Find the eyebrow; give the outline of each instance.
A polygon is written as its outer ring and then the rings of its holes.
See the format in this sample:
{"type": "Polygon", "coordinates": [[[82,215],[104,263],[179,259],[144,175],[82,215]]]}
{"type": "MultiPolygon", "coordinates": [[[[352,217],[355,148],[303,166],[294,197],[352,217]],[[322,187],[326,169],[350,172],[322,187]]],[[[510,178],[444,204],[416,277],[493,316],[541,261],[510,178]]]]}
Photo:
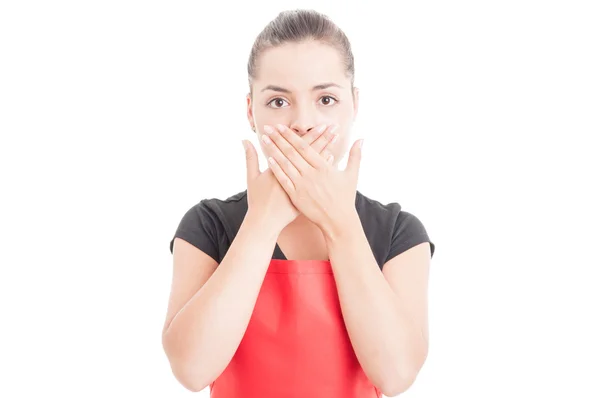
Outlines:
{"type": "MultiPolygon", "coordinates": [[[[260,91],[263,92],[267,90],[270,90],[278,92],[286,93],[290,94],[292,92],[291,91],[285,88],[279,86],[273,85],[269,85],[264,88],[260,91]]],[[[313,91],[326,89],[332,87],[343,88],[343,87],[337,84],[333,83],[324,83],[314,86],[312,89],[313,91]]]]}

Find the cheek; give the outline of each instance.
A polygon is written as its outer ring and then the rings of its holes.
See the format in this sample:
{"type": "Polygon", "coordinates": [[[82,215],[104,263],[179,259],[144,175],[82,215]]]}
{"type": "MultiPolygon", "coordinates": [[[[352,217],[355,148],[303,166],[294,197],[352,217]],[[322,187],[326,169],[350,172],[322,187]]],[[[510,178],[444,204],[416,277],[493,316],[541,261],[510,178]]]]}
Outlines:
{"type": "Polygon", "coordinates": [[[350,143],[350,135],[348,131],[344,131],[338,138],[338,139],[334,145],[336,153],[341,153],[345,152],[348,148],[350,143]]]}

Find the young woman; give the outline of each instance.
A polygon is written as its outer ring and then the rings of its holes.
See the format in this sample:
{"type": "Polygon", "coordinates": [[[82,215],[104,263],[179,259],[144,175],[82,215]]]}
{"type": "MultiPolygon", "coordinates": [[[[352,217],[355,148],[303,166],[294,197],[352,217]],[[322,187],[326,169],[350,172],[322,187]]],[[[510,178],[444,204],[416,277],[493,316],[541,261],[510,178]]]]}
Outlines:
{"type": "Polygon", "coordinates": [[[176,379],[187,388],[195,392],[210,386],[212,398],[270,397],[367,397],[394,396],[406,390],[414,381],[428,354],[427,289],[429,264],[435,248],[419,218],[401,209],[398,203],[383,204],[356,191],[361,153],[360,142],[350,143],[350,132],[358,107],[358,92],[354,85],[354,64],[350,44],[342,31],[325,16],[313,11],[296,10],[280,13],[256,39],[248,64],[250,91],[247,97],[247,115],[251,128],[258,134],[262,152],[269,160],[269,168],[260,173],[257,150],[246,139],[247,189],[226,199],[205,199],[188,210],[182,219],[169,246],[174,257],[174,272],[162,343],[176,379]],[[337,164],[350,150],[346,170],[339,170],[337,164]]]}

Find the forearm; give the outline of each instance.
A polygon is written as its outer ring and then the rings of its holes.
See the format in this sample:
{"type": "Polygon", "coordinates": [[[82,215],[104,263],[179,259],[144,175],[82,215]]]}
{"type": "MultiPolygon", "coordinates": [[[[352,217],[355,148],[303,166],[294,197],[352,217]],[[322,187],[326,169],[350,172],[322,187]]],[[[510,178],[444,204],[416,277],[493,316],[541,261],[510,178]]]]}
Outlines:
{"type": "Polygon", "coordinates": [[[231,360],[240,343],[248,324],[272,255],[279,232],[266,223],[263,218],[252,215],[247,215],[230,247],[222,261],[207,281],[174,318],[165,336],[167,354],[181,381],[199,391],[219,376],[231,360]]]}
{"type": "Polygon", "coordinates": [[[374,257],[361,225],[358,215],[353,214],[343,226],[336,231],[332,229],[324,233],[337,285],[341,308],[350,339],[358,359],[366,374],[380,390],[397,393],[409,387],[425,357],[425,345],[419,328],[403,311],[402,304],[386,280],[374,257]]]}

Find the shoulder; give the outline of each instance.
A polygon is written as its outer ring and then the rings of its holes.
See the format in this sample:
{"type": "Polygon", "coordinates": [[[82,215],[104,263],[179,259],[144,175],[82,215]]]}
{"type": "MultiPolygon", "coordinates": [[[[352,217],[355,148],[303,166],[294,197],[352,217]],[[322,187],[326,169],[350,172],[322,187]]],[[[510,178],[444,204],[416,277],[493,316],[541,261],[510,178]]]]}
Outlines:
{"type": "Polygon", "coordinates": [[[401,212],[401,207],[397,202],[387,203],[382,202],[367,196],[357,190],[356,197],[356,209],[366,234],[374,239],[376,238],[379,242],[389,240],[393,231],[395,223],[401,212]]]}
{"type": "Polygon", "coordinates": [[[232,214],[245,213],[247,210],[247,190],[245,190],[224,198],[214,197],[202,199],[196,206],[199,209],[205,209],[214,213],[221,218],[229,218],[232,214]]]}
{"type": "Polygon", "coordinates": [[[382,202],[369,197],[357,190],[356,201],[356,208],[364,230],[380,268],[390,259],[420,243],[429,242],[432,256],[435,248],[422,221],[413,213],[405,210],[398,202],[382,202]]]}
{"type": "Polygon", "coordinates": [[[397,216],[401,209],[400,205],[396,202],[388,203],[384,203],[369,197],[357,190],[356,195],[356,208],[360,215],[367,215],[371,218],[375,218],[380,223],[385,223],[396,216],[397,216]]]}
{"type": "Polygon", "coordinates": [[[204,198],[195,204],[187,211],[186,215],[196,219],[207,217],[212,219],[215,221],[226,222],[238,215],[244,216],[247,211],[247,190],[242,191],[227,197],[210,197],[204,198]]]}
{"type": "Polygon", "coordinates": [[[247,211],[247,191],[242,191],[224,198],[214,197],[204,198],[200,200],[185,211],[170,242],[170,249],[172,253],[174,238],[178,237],[186,240],[209,254],[219,262],[227,245],[239,228],[247,211]]]}

